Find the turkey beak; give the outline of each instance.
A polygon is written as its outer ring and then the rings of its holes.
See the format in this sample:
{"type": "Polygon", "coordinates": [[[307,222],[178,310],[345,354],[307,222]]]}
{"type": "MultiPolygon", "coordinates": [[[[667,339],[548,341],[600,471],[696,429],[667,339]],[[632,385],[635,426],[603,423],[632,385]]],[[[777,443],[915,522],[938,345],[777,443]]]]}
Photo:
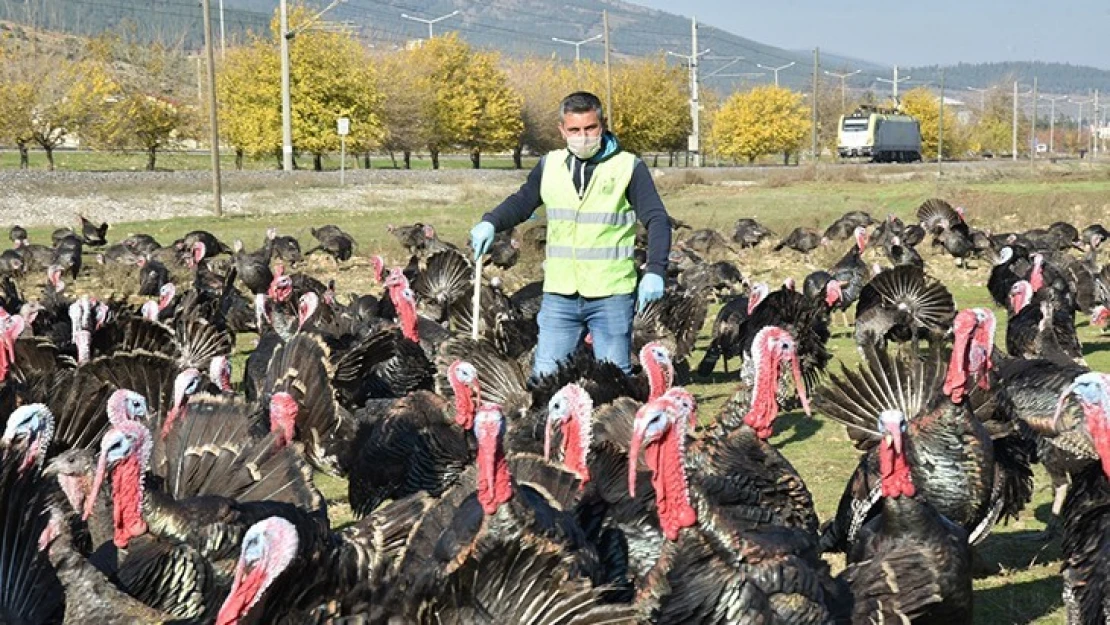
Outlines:
{"type": "Polygon", "coordinates": [[[884,435],[884,440],[894,451],[896,455],[902,455],[903,445],[901,431],[897,429],[885,432],[884,435]]]}
{"type": "Polygon", "coordinates": [[[802,406],[803,410],[807,416],[812,417],[812,414],[806,390],[805,382],[801,371],[799,357],[795,351],[791,357],[791,364],[793,377],[797,394],[802,406]]]}

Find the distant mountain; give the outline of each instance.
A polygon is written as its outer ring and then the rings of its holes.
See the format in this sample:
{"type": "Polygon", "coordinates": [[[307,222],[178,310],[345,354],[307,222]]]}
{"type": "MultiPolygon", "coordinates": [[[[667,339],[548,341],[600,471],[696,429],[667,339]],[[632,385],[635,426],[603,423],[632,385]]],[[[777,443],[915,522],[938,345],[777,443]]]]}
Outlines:
{"type": "Polygon", "coordinates": [[[971,64],[962,63],[954,66],[929,66],[905,68],[903,74],[912,76],[912,82],[926,81],[939,88],[942,68],[946,88],[966,91],[968,87],[983,88],[994,86],[1011,89],[1014,81],[1018,81],[1023,92],[1031,88],[1035,76],[1039,92],[1049,94],[1085,94],[1096,89],[1110,98],[1110,71],[1092,67],[1058,63],[1034,62],[992,62],[971,64]]]}
{"type": "MultiPolygon", "coordinates": [[[[455,31],[475,46],[496,48],[511,56],[538,55],[573,60],[575,47],[552,39],[582,41],[602,33],[602,10],[608,10],[613,54],[617,59],[671,52],[683,55],[691,54],[691,30],[688,18],[617,0],[370,0],[345,0],[326,15],[324,27],[351,29],[366,43],[388,48],[427,36],[428,24],[407,17],[429,20],[459,12],[433,25],[436,33],[455,31]]],[[[142,41],[180,42],[191,51],[202,47],[201,9],[198,0],[6,0],[0,3],[0,19],[29,25],[36,28],[89,36],[111,29],[142,41]]],[[[772,68],[795,64],[779,71],[780,85],[809,90],[813,69],[813,51],[785,50],[716,28],[710,20],[698,24],[699,50],[711,50],[699,61],[703,84],[727,92],[745,83],[773,81],[773,72],[758,66],[772,68]]],[[[1096,87],[1110,94],[1110,72],[1092,68],[1048,63],[984,63],[945,68],[945,82],[953,88],[981,87],[1018,78],[1028,84],[1036,74],[1044,91],[1058,93],[1083,93],[1096,87]]],[[[246,37],[248,33],[267,34],[277,0],[223,0],[223,21],[229,45],[246,37]]],[[[890,67],[828,52],[821,53],[821,68],[836,72],[862,70],[847,83],[851,89],[885,92],[891,87],[875,79],[891,77],[890,67]]],[[[939,86],[938,67],[904,68],[914,80],[902,88],[906,89],[925,81],[939,86]]],[[[600,61],[604,52],[597,40],[580,46],[582,58],[600,61]]],[[[219,0],[211,0],[214,31],[219,38],[219,0]]],[[[311,0],[305,4],[317,11],[330,4],[328,0],[311,0]]]]}

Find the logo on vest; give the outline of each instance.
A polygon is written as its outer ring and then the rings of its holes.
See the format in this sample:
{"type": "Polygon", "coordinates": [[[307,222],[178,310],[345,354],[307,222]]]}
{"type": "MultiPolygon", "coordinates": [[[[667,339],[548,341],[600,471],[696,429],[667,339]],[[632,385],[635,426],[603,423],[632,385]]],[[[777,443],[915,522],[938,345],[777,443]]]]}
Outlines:
{"type": "Polygon", "coordinates": [[[612,194],[614,190],[615,184],[615,178],[611,176],[605,179],[602,188],[602,192],[607,195],[612,194]]]}

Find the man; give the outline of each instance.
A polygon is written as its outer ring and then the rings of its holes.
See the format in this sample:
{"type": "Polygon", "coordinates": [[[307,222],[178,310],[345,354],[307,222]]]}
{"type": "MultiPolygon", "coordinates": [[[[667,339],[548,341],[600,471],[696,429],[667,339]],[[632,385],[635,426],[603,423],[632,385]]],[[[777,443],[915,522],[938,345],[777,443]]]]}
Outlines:
{"type": "Polygon", "coordinates": [[[662,297],[671,239],[670,221],[646,165],[634,155],[621,150],[617,137],[606,130],[601,101],[591,93],[575,92],[561,102],[559,129],[568,146],[545,154],[519,190],[486,215],[469,233],[476,259],[488,249],[496,232],[507,231],[529,218],[540,205],[546,206],[547,228],[544,293],[538,318],[539,334],[533,370],[533,379],[554,372],[560,362],[572,355],[589,330],[596,358],[612,362],[629,374],[634,309],[662,297]],[[637,218],[648,230],[648,250],[645,271],[638,284],[634,253],[637,218]]]}

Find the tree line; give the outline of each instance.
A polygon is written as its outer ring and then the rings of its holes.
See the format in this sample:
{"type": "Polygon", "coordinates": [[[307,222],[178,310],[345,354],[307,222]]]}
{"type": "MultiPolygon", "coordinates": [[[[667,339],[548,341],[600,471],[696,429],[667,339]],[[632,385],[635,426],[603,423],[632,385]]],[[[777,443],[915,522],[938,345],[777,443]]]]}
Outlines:
{"type": "MultiPolygon", "coordinates": [[[[300,166],[321,169],[323,157],[340,149],[336,119],[349,118],[348,151],[360,155],[387,153],[398,167],[409,167],[413,154],[427,154],[436,169],[442,153],[467,154],[476,169],[485,155],[510,153],[519,168],[525,154],[540,154],[564,145],[557,129],[559,100],[572,91],[587,90],[606,98],[605,66],[589,61],[568,65],[551,58],[506,59],[496,52],[474,48],[453,34],[436,37],[404,50],[383,52],[365,46],[351,33],[312,29],[306,8],[293,7],[289,26],[299,32],[290,43],[293,142],[300,166]]],[[[129,42],[117,36],[104,35],[63,51],[44,52],[32,41],[0,48],[0,142],[18,148],[25,167],[29,149],[42,148],[52,169],[54,151],[69,138],[78,137],[82,147],[109,150],[143,150],[150,170],[155,168],[158,154],[203,138],[207,114],[199,63],[174,47],[129,42]]],[[[813,96],[773,86],[762,86],[726,95],[703,90],[700,119],[701,150],[710,160],[742,163],[778,153],[786,162],[810,146],[813,96]]],[[[282,137],[279,40],[268,34],[227,50],[217,67],[217,94],[221,139],[241,167],[244,159],[270,160],[280,166],[282,137]]],[[[618,60],[612,67],[612,106],[609,123],[626,149],[641,154],[684,153],[691,128],[687,70],[658,57],[618,60]]],[[[988,151],[1009,152],[1013,108],[1004,90],[995,90],[971,111],[945,110],[944,152],[949,157],[988,151]]],[[[935,94],[921,87],[905,94],[899,106],[921,121],[925,158],[936,158],[941,107],[935,94]]],[[[818,135],[821,148],[835,152],[838,118],[858,105],[826,80],[817,94],[818,135]]],[[[1021,118],[1021,136],[1027,137],[1028,121],[1021,118]]],[[[1072,147],[1062,134],[1058,147],[1072,147]]],[[[278,32],[276,15],[270,32],[278,32]]]]}

